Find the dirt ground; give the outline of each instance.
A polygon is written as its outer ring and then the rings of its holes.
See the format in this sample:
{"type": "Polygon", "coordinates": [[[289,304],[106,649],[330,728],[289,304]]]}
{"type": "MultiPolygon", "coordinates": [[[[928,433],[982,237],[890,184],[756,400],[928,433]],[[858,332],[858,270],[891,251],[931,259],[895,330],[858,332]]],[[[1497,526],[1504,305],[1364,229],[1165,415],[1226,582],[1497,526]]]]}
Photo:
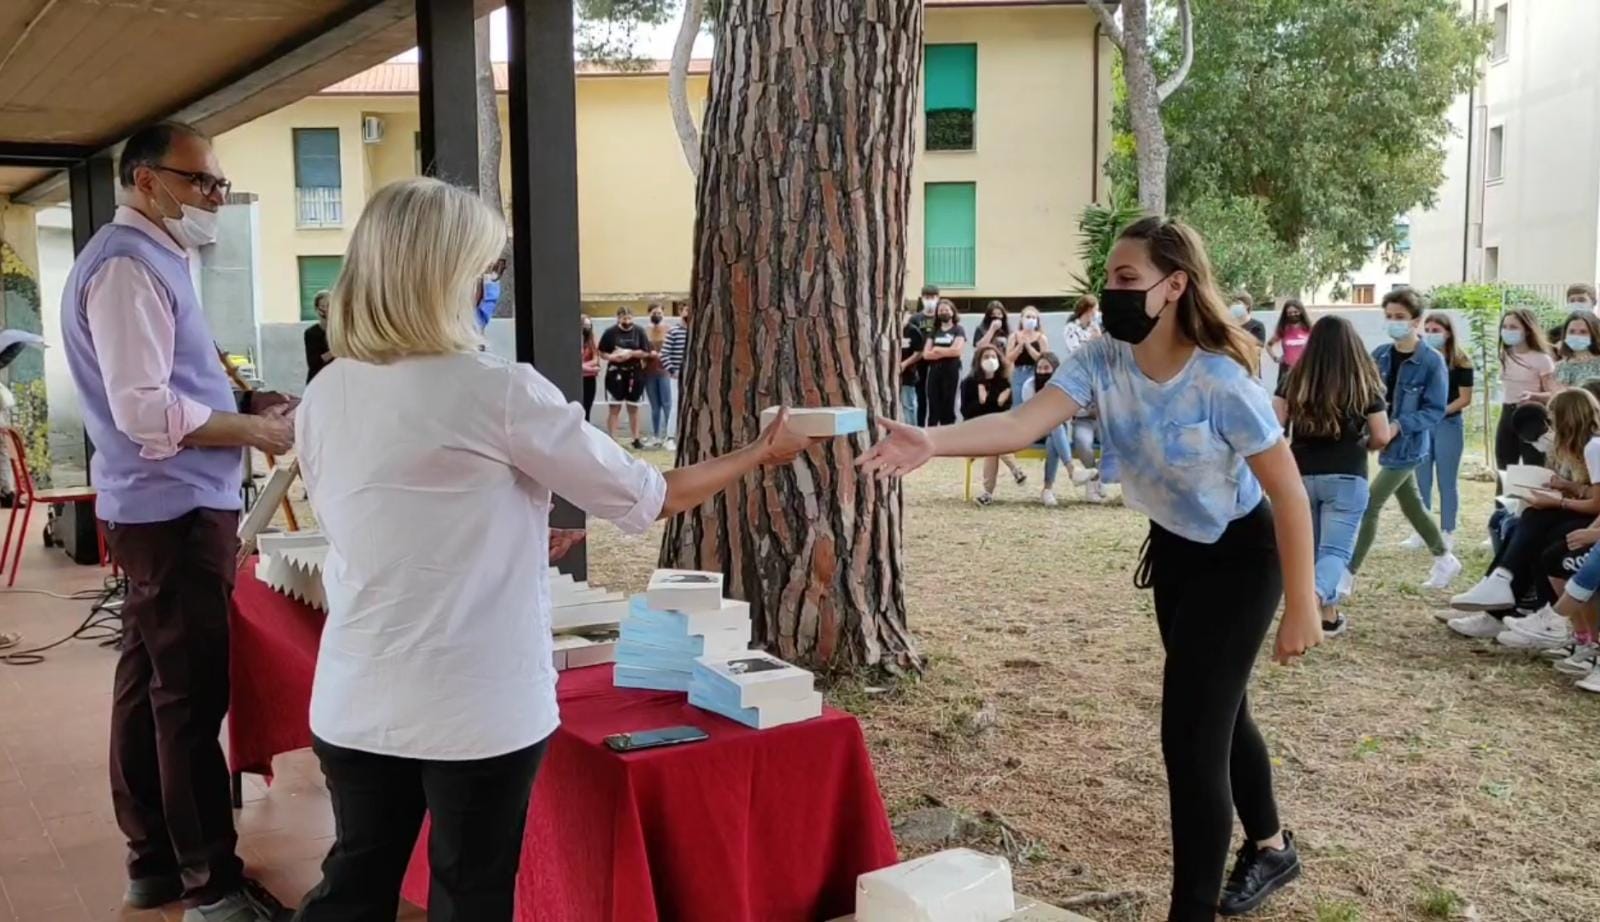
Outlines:
{"type": "MultiPolygon", "coordinates": [[[[998,504],[983,510],[962,501],[960,462],[938,462],[907,481],[910,624],[929,663],[924,677],[880,691],[846,678],[830,687],[831,702],[856,714],[865,727],[887,806],[896,818],[933,803],[1002,821],[1020,888],[1056,902],[1101,892],[1118,898],[1080,911],[1106,922],[1164,919],[1169,858],[1166,788],[1158,744],[1160,653],[1149,595],[1131,588],[1131,575],[1147,524],[1121,506],[1093,507],[1071,499],[1055,510],[1037,504],[1037,461],[1028,487],[1003,486],[998,504]]],[[[1348,611],[1352,632],[1319,648],[1303,665],[1284,670],[1262,657],[1251,690],[1254,711],[1273,751],[1280,808],[1300,840],[1307,874],[1257,918],[1346,922],[1400,919],[1593,920],[1600,914],[1600,698],[1576,691],[1541,661],[1457,637],[1429,616],[1444,600],[1417,588],[1430,563],[1426,554],[1399,550],[1402,518],[1392,509],[1348,611]]],[[[590,537],[592,580],[621,589],[642,586],[655,561],[660,529],[637,540],[598,524],[590,537]]],[[[1488,483],[1464,483],[1461,589],[1482,573],[1488,551],[1479,547],[1492,492],[1488,483]]]]}

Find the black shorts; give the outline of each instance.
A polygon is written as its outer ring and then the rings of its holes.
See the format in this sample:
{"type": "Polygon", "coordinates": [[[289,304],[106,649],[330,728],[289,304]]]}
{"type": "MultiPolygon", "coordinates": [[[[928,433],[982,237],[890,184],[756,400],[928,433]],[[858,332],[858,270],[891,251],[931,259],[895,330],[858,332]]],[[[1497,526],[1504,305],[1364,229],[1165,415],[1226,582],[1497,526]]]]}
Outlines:
{"type": "Polygon", "coordinates": [[[613,366],[608,367],[605,378],[606,393],[612,402],[633,405],[640,404],[644,391],[644,375],[642,369],[634,366],[613,366]]]}

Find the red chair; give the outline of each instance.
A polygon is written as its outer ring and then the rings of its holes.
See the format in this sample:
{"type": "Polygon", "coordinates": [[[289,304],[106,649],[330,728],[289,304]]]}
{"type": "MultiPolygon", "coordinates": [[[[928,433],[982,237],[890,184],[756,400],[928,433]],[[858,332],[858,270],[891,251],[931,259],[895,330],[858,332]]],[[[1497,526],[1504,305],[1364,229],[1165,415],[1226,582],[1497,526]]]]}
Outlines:
{"type": "MultiPolygon", "coordinates": [[[[7,583],[8,587],[15,584],[32,510],[35,505],[53,505],[95,500],[97,495],[93,487],[89,486],[42,490],[36,489],[27,464],[25,444],[20,433],[12,427],[0,427],[0,453],[4,453],[11,466],[16,494],[10,513],[4,545],[0,545],[0,572],[4,571],[5,562],[14,536],[16,540],[16,548],[12,558],[11,571],[7,583]],[[20,511],[21,527],[16,528],[20,511]]],[[[100,561],[103,566],[108,561],[103,531],[97,521],[97,536],[100,561]]]]}

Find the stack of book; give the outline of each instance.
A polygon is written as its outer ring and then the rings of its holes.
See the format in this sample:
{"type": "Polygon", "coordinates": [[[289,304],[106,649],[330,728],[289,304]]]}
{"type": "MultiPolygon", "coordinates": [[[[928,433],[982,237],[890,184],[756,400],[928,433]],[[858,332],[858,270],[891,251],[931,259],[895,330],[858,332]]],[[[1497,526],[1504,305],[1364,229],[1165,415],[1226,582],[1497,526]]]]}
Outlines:
{"type": "Polygon", "coordinates": [[[615,657],[614,684],[618,687],[688,692],[697,657],[735,656],[747,650],[752,636],[749,604],[722,598],[722,574],[659,569],[652,577],[647,592],[630,600],[627,618],[622,622],[615,657]]]}
{"type": "Polygon", "coordinates": [[[557,670],[573,669],[614,662],[620,623],[627,615],[628,605],[623,595],[577,581],[551,567],[548,576],[552,606],[553,664],[557,670]]]}
{"type": "Polygon", "coordinates": [[[822,713],[822,695],[813,688],[813,674],[763,652],[753,651],[733,657],[703,656],[695,662],[688,690],[690,704],[759,730],[816,718],[822,713]]]}

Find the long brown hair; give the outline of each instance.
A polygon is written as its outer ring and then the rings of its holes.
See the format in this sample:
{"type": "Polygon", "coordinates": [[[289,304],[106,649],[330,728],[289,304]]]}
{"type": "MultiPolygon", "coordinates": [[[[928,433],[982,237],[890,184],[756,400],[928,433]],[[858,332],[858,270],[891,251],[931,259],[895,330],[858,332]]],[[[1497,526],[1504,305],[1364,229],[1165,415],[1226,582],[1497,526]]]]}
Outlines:
{"type": "Polygon", "coordinates": [[[1202,350],[1229,356],[1253,375],[1258,371],[1260,347],[1254,337],[1230,320],[1222,297],[1217,289],[1203,240],[1197,232],[1182,222],[1169,218],[1151,216],[1137,221],[1120,233],[1119,239],[1144,241],[1152,263],[1165,274],[1184,271],[1189,280],[1176,305],[1177,315],[1175,320],[1182,335],[1202,350]]]}
{"type": "Polygon", "coordinates": [[[1435,312],[1424,317],[1424,325],[1431,323],[1444,327],[1446,334],[1446,341],[1441,353],[1450,368],[1472,368],[1473,364],[1470,358],[1461,347],[1455,324],[1449,313],[1435,312]]]}
{"type": "Polygon", "coordinates": [[[1572,360],[1581,356],[1588,358],[1600,355],[1600,323],[1594,314],[1586,310],[1576,310],[1569,313],[1562,325],[1562,337],[1557,347],[1557,356],[1564,360],[1572,360]],[[1580,322],[1587,328],[1591,341],[1588,351],[1582,354],[1574,352],[1565,342],[1566,330],[1574,322],[1580,322]]]}
{"type": "Polygon", "coordinates": [[[1548,404],[1554,445],[1552,453],[1555,459],[1581,476],[1573,478],[1587,483],[1587,467],[1584,461],[1584,450],[1590,441],[1600,435],[1600,403],[1589,391],[1582,388],[1569,388],[1554,395],[1548,404]]]}
{"type": "Polygon", "coordinates": [[[1377,368],[1352,324],[1338,315],[1325,315],[1314,324],[1300,359],[1287,375],[1284,394],[1288,418],[1295,436],[1339,438],[1348,420],[1353,417],[1363,417],[1376,404],[1383,400],[1385,387],[1377,368]]]}
{"type": "MultiPolygon", "coordinates": [[[[1502,330],[1506,318],[1515,317],[1524,330],[1524,343],[1531,351],[1551,356],[1552,352],[1551,347],[1540,324],[1530,308],[1518,308],[1504,312],[1501,321],[1502,330]]],[[[1504,343],[1503,337],[1500,343],[1500,356],[1503,364],[1508,361],[1514,361],[1520,364],[1527,364],[1517,357],[1515,351],[1504,343]]]]}
{"type": "Polygon", "coordinates": [[[969,375],[972,379],[985,382],[990,381],[1000,381],[1009,382],[1011,371],[1003,355],[998,348],[991,344],[979,347],[975,352],[971,362],[969,375]],[[999,361],[999,367],[993,376],[988,376],[983,370],[981,364],[983,359],[991,354],[999,361]]]}

